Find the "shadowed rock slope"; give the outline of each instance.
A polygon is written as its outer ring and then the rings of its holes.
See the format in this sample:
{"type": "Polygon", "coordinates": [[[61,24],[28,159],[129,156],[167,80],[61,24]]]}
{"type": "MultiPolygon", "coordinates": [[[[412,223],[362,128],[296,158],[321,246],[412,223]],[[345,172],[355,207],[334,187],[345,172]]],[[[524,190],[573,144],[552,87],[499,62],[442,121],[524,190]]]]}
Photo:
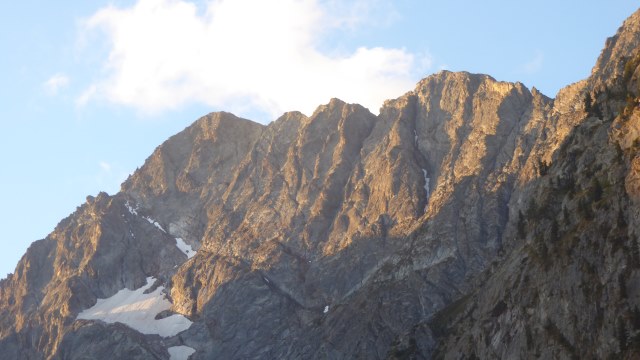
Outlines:
{"type": "Polygon", "coordinates": [[[606,46],[591,78],[563,89],[554,101],[518,83],[499,82],[488,76],[444,71],[422,80],[413,91],[385,103],[377,117],[362,107],[334,99],[308,116],[293,111],[265,126],[224,113],[210,113],[161,145],[123,185],[119,194],[92,196],[46,238],[33,243],[10,277],[0,282],[0,357],[10,359],[59,359],[110,358],[169,359],[169,348],[185,345],[195,350],[190,359],[346,358],[517,357],[597,357],[622,353],[632,357],[637,307],[636,271],[638,215],[635,153],[640,124],[634,101],[637,97],[637,13],[606,46]],[[182,313],[194,323],[176,336],[145,335],[124,324],[78,319],[79,313],[126,288],[132,290],[145,286],[148,276],[164,287],[172,308],[156,318],[182,313]],[[198,252],[194,255],[179,248],[182,240],[198,252]],[[591,335],[578,330],[599,325],[591,335]]]}
{"type": "Polygon", "coordinates": [[[527,192],[517,205],[518,215],[511,218],[506,230],[516,247],[507,255],[498,258],[492,267],[479,277],[479,286],[459,301],[439,313],[427,326],[440,332],[443,339],[436,358],[453,359],[466,358],[635,359],[640,357],[640,271],[638,192],[640,154],[639,141],[640,111],[638,107],[640,63],[640,14],[636,13],[626,21],[615,36],[610,38],[589,79],[575,86],[583,99],[583,111],[555,111],[558,124],[568,118],[579,119],[557,149],[548,158],[540,177],[531,183],[527,192]]]}

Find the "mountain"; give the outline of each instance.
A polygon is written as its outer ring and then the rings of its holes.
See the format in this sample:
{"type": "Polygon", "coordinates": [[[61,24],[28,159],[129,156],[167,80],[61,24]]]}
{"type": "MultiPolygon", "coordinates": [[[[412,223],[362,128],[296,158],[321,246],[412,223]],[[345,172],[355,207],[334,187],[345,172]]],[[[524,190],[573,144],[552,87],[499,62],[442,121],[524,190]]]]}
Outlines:
{"type": "Polygon", "coordinates": [[[426,358],[634,358],[640,354],[640,271],[640,252],[636,238],[640,227],[639,142],[640,12],[634,13],[606,45],[590,77],[560,91],[554,100],[519,83],[500,82],[486,75],[442,71],[419,82],[411,92],[384,104],[378,117],[361,106],[333,99],[308,117],[298,112],[286,113],[267,127],[223,112],[209,114],[161,144],[115,195],[91,196],[44,239],[32,243],[13,274],[0,281],[0,359],[117,359],[426,358]]]}
{"type": "Polygon", "coordinates": [[[520,200],[520,213],[509,223],[507,233],[516,240],[512,251],[501,257],[481,276],[476,288],[455,304],[442,311],[433,323],[439,323],[444,334],[437,358],[452,359],[472,353],[478,358],[507,358],[640,359],[640,304],[639,191],[638,180],[640,176],[639,130],[640,110],[638,106],[640,65],[640,14],[636,12],[624,24],[616,36],[610,38],[589,79],[573,86],[578,93],[584,94],[584,112],[556,111],[552,114],[553,123],[573,118],[578,120],[549,160],[542,174],[530,185],[527,196],[520,200]]]}

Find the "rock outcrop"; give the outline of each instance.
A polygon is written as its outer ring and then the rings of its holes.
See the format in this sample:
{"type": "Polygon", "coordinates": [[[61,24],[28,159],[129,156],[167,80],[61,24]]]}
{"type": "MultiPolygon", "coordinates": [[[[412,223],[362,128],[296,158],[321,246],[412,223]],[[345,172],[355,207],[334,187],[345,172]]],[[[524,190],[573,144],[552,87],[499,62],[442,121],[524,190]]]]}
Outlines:
{"type": "Polygon", "coordinates": [[[553,114],[554,122],[575,124],[550,155],[539,178],[531,183],[528,191],[519,204],[513,204],[519,214],[507,225],[514,239],[514,249],[481,276],[477,287],[458,302],[439,313],[429,325],[441,331],[443,340],[437,352],[439,358],[456,359],[465,356],[480,358],[552,358],[556,359],[611,358],[631,359],[640,357],[640,290],[638,283],[640,272],[640,253],[638,241],[638,202],[636,180],[638,176],[638,127],[640,115],[637,105],[639,64],[640,14],[636,13],[626,21],[615,36],[609,40],[589,79],[576,85],[571,89],[576,95],[575,105],[582,98],[582,108],[566,112],[566,106],[553,114]]]}

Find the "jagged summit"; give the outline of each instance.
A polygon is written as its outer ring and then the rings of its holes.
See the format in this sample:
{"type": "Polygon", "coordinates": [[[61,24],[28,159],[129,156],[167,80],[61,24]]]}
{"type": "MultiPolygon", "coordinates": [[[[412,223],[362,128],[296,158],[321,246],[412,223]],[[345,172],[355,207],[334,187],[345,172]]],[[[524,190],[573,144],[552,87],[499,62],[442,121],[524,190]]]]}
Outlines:
{"type": "Polygon", "coordinates": [[[614,358],[633,359],[640,356],[638,277],[640,266],[637,183],[638,173],[638,148],[629,141],[638,138],[637,77],[639,70],[640,12],[636,12],[627,20],[614,37],[609,39],[590,77],[563,90],[556,100],[556,108],[561,106],[562,111],[555,111],[552,117],[558,128],[564,124],[572,124],[556,141],[561,140],[558,146],[548,147],[546,161],[540,169],[540,177],[529,184],[526,194],[521,195],[518,213],[506,228],[517,240],[513,250],[496,262],[497,266],[484,274],[479,286],[453,308],[445,309],[433,323],[438,323],[445,334],[437,353],[440,358],[453,359],[465,354],[473,354],[480,358],[614,358]]]}
{"type": "MultiPolygon", "coordinates": [[[[468,83],[470,87],[479,86],[476,84],[484,83],[491,84],[497,92],[508,92],[514,89],[526,89],[526,86],[520,82],[515,82],[515,83],[497,80],[491,76],[486,74],[477,74],[464,71],[457,71],[441,70],[436,73],[429,76],[417,82],[416,89],[409,93],[417,94],[432,86],[438,86],[434,84],[439,84],[461,82],[468,83]]],[[[536,92],[542,94],[534,87],[531,92],[535,89],[536,92]]]]}
{"type": "MultiPolygon", "coordinates": [[[[290,112],[266,127],[225,113],[212,113],[163,143],[134,175],[123,184],[121,193],[111,197],[105,194],[92,198],[42,243],[44,250],[30,250],[15,275],[6,283],[5,309],[22,317],[41,316],[43,325],[58,327],[58,337],[44,333],[38,340],[52,357],[70,353],[78,339],[93,338],[97,327],[104,333],[120,332],[116,327],[84,322],[81,327],[65,328],[97,299],[111,299],[123,288],[138,289],[151,275],[170,283],[173,309],[195,320],[194,331],[207,324],[207,317],[226,310],[218,305],[221,300],[242,304],[240,299],[256,295],[220,290],[229,286],[243,289],[257,280],[266,285],[265,304],[277,304],[283,298],[293,302],[294,308],[262,308],[250,317],[233,319],[234,328],[248,327],[247,320],[263,317],[265,325],[258,326],[266,340],[270,318],[318,317],[314,309],[331,308],[330,302],[347,304],[372,276],[380,277],[381,265],[392,266],[396,260],[388,255],[412,249],[403,239],[425,220],[429,202],[443,206],[453,189],[437,180],[441,171],[450,176],[477,160],[463,158],[477,154],[469,144],[482,141],[490,124],[502,121],[498,112],[491,116],[456,110],[468,97],[490,95],[498,98],[508,94],[492,86],[468,85],[464,77],[452,73],[446,86],[457,87],[458,99],[440,97],[443,109],[430,109],[416,119],[415,106],[431,95],[420,94],[386,107],[378,119],[360,105],[351,105],[335,99],[317,109],[311,117],[290,112]],[[443,117],[449,118],[450,126],[467,126],[465,135],[441,148],[428,148],[443,138],[456,138],[456,134],[427,130],[430,123],[437,125],[443,117]],[[178,239],[200,251],[193,259],[176,268],[183,260],[178,239]],[[55,301],[39,300],[37,294],[45,283],[60,292],[55,301]],[[54,309],[68,302],[76,304],[64,312],[41,313],[37,308],[54,309]],[[26,293],[13,291],[21,282],[30,286],[26,293]],[[25,271],[33,261],[40,264],[37,270],[25,271]],[[53,262],[41,261],[41,257],[52,258],[53,262]],[[78,246],[92,249],[78,252],[78,246]]],[[[215,343],[195,345],[204,355],[224,354],[233,343],[215,343]]],[[[31,330],[18,322],[7,327],[6,338],[30,336],[31,330]]],[[[318,330],[303,322],[298,329],[308,335],[318,330]]],[[[10,352],[33,355],[35,350],[8,347],[10,352]]],[[[515,106],[524,104],[531,98],[525,93],[515,106]]],[[[140,346],[134,337],[127,346],[140,346]]],[[[282,349],[273,348],[274,353],[286,356],[282,349]]],[[[150,353],[163,353],[151,345],[150,353]]],[[[308,337],[316,347],[322,344],[308,337]]],[[[2,318],[11,319],[6,311],[2,318]]],[[[464,282],[464,270],[459,280],[464,282]]]]}
{"type": "MultiPolygon", "coordinates": [[[[240,313],[229,322],[227,332],[254,327],[257,347],[246,346],[243,355],[267,350],[278,358],[306,348],[303,354],[345,352],[354,338],[336,339],[336,350],[325,349],[316,332],[327,332],[324,336],[339,334],[330,328],[313,326],[325,316],[355,320],[357,297],[380,277],[395,273],[395,264],[408,253],[416,252],[411,261],[420,262],[419,271],[454,272],[456,286],[462,286],[473,269],[482,269],[500,247],[493,230],[506,220],[497,191],[512,192],[514,175],[526,163],[506,155],[517,149],[505,139],[516,138],[537,111],[533,96],[522,85],[499,83],[487,76],[458,73],[443,73],[417,86],[422,89],[387,103],[378,117],[359,105],[332,99],[308,117],[298,112],[287,113],[266,127],[224,112],[209,114],[159,146],[113,197],[103,194],[84,205],[44,241],[42,251],[29,251],[23,263],[41,263],[35,274],[18,271],[3,289],[4,319],[12,323],[10,312],[24,318],[39,317],[41,326],[55,324],[58,336],[44,331],[38,339],[51,357],[68,352],[70,344],[96,331],[90,322],[74,329],[65,327],[97,300],[115,297],[122,288],[135,289],[145,284],[149,276],[161,280],[171,297],[173,310],[193,320],[195,325],[180,336],[193,338],[196,356],[222,356],[247,339],[198,341],[193,335],[230,310],[220,303],[238,304],[240,313]],[[77,297],[75,306],[64,312],[39,313],[37,295],[44,283],[63,292],[48,308],[54,309],[77,297]],[[276,318],[293,325],[300,318],[308,319],[291,328],[281,344],[294,341],[296,350],[268,342],[276,318]],[[433,241],[407,242],[424,225],[441,234],[437,252],[449,254],[444,259],[432,259],[433,241]],[[459,234],[449,225],[453,215],[461,211],[468,211],[467,234],[459,234]],[[190,246],[198,253],[187,261],[179,246],[190,246]],[[465,251],[456,250],[453,244],[460,241],[470,244],[465,251]],[[452,203],[451,199],[468,191],[476,194],[452,203]],[[15,292],[20,283],[29,283],[28,293],[15,292]],[[325,315],[323,309],[337,306],[335,315],[325,315]],[[484,182],[495,182],[493,190],[479,187],[484,182]],[[482,211],[494,214],[492,220],[479,217],[482,211]],[[469,264],[459,269],[458,260],[469,264]],[[62,263],[72,267],[61,272],[62,263]],[[264,306],[253,306],[259,300],[264,306]]],[[[427,316],[443,304],[442,293],[428,295],[428,282],[418,287],[435,307],[420,316],[427,316]]],[[[18,323],[2,328],[8,336],[30,336],[31,331],[18,323]]],[[[386,328],[372,351],[384,348],[394,335],[386,328]]],[[[456,296],[455,286],[445,297],[456,296]]],[[[337,328],[347,329],[349,321],[337,328]]]]}
{"type": "Polygon", "coordinates": [[[624,21],[624,22],[615,35],[607,39],[605,43],[605,47],[592,70],[592,74],[590,78],[594,85],[603,82],[611,81],[624,75],[626,60],[630,59],[637,51],[640,41],[639,33],[640,35],[640,9],[624,21]]]}
{"type": "Polygon", "coordinates": [[[414,90],[384,104],[378,117],[359,105],[332,99],[309,116],[294,111],[265,126],[222,112],[208,114],[162,144],[123,185],[119,194],[92,196],[46,238],[33,243],[11,276],[0,282],[0,357],[10,359],[83,359],[89,352],[96,358],[174,359],[247,358],[453,358],[466,355],[527,358],[532,353],[548,358],[634,356],[637,261],[637,148],[634,141],[640,119],[632,101],[637,81],[636,42],[639,37],[637,13],[629,19],[603,52],[591,78],[563,89],[553,100],[519,83],[500,82],[487,75],[442,71],[420,81],[414,90]],[[582,330],[597,326],[591,337],[582,330]],[[121,313],[137,314],[132,321],[121,313]]]}

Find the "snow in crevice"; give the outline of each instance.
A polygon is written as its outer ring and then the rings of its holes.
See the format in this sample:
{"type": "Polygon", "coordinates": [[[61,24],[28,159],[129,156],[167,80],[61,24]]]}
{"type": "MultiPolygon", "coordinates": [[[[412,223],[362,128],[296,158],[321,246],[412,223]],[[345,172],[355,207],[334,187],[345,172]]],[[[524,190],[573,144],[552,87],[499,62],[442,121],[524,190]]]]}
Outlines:
{"type": "Polygon", "coordinates": [[[326,305],[324,308],[323,312],[324,314],[328,313],[329,309],[329,305],[326,305]]]}
{"type": "MultiPolygon", "coordinates": [[[[192,246],[187,244],[182,238],[175,237],[176,243],[176,247],[190,259],[197,253],[192,247],[192,246]]],[[[164,233],[171,235],[161,226],[159,222],[148,216],[141,216],[141,217],[164,233]]],[[[127,201],[125,205],[129,212],[134,215],[139,216],[138,211],[138,206],[134,207],[127,201]]],[[[134,239],[135,237],[131,231],[131,235],[134,239]]]]}
{"type": "Polygon", "coordinates": [[[125,204],[125,205],[129,212],[133,215],[138,215],[137,211],[137,207],[135,208],[132,207],[128,201],[125,204]]]}
{"type": "Polygon", "coordinates": [[[161,225],[156,221],[150,217],[142,217],[146,220],[160,230],[165,233],[167,233],[161,225]]]}
{"type": "Polygon", "coordinates": [[[181,238],[175,238],[176,242],[176,245],[180,251],[182,251],[186,256],[187,254],[188,259],[192,258],[196,253],[197,252],[193,250],[191,245],[186,244],[186,242],[181,238]]]}
{"type": "Polygon", "coordinates": [[[422,169],[423,174],[425,182],[424,188],[426,192],[427,201],[429,199],[430,195],[430,191],[429,187],[430,183],[430,179],[428,176],[427,170],[426,169],[422,169]]]}
{"type": "Polygon", "coordinates": [[[163,293],[164,287],[160,286],[150,293],[144,294],[155,282],[155,277],[147,277],[147,285],[135,290],[123,289],[111,297],[104,299],[98,299],[95,305],[83,311],[78,315],[77,319],[100,320],[109,323],[120,322],[144,334],[155,334],[165,337],[173,336],[189,328],[192,322],[184,316],[176,314],[156,320],[155,316],[161,312],[170,309],[171,305],[163,293]]]}
{"type": "Polygon", "coordinates": [[[430,197],[430,178],[428,177],[428,173],[426,169],[423,168],[422,171],[425,183],[424,188],[426,192],[426,204],[424,208],[424,212],[428,211],[427,210],[430,197]]]}
{"type": "Polygon", "coordinates": [[[418,137],[417,132],[414,128],[413,134],[414,132],[414,143],[417,147],[418,143],[418,137]]]}
{"type": "Polygon", "coordinates": [[[182,345],[180,346],[176,346],[170,347],[167,349],[169,353],[170,357],[170,360],[187,360],[189,356],[193,354],[196,350],[192,348],[187,346],[182,345]]]}
{"type": "MultiPolygon", "coordinates": [[[[141,216],[143,217],[143,218],[156,227],[163,232],[167,233],[166,232],[162,226],[156,221],[150,217],[141,216]]],[[[127,201],[125,204],[125,206],[132,215],[134,215],[138,216],[138,208],[137,204],[135,208],[127,201]]]]}

